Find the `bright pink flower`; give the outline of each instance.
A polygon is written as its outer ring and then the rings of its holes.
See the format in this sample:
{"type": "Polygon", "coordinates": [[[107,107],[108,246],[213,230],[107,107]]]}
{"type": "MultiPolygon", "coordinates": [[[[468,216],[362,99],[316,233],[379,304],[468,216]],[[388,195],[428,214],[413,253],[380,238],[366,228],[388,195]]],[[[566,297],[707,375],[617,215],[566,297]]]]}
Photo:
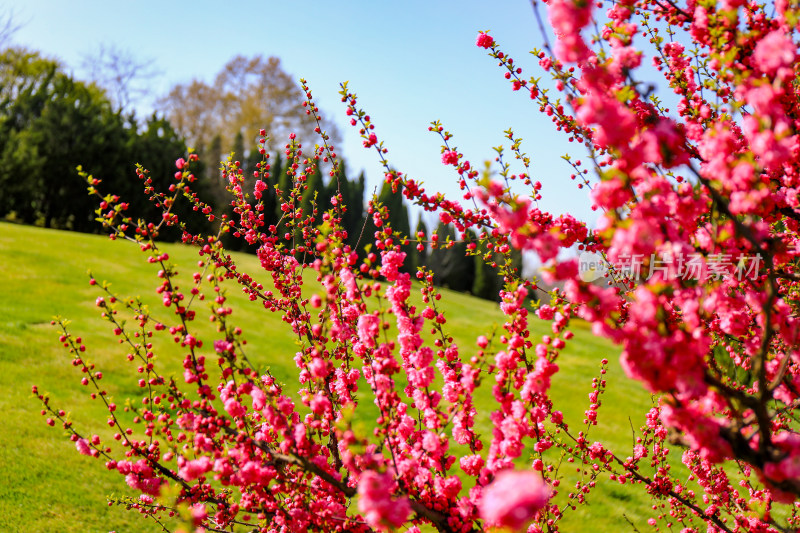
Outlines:
{"type": "Polygon", "coordinates": [[[328,366],[322,358],[318,357],[314,357],[309,365],[309,368],[313,377],[318,378],[323,378],[327,376],[329,372],[328,366]]]}
{"type": "Polygon", "coordinates": [[[321,307],[322,303],[322,299],[321,298],[318,294],[315,294],[310,297],[310,303],[313,308],[317,308],[321,307]]]}
{"type": "Polygon", "coordinates": [[[214,348],[217,353],[228,353],[232,352],[234,348],[233,344],[225,340],[218,340],[214,342],[214,348]]]}
{"type": "Polygon", "coordinates": [[[519,530],[529,521],[534,518],[537,512],[547,504],[551,494],[550,488],[543,481],[541,475],[534,471],[520,471],[506,470],[497,474],[496,478],[484,491],[480,506],[480,516],[489,526],[507,527],[513,530],[519,530]]]}
{"type": "Polygon", "coordinates": [[[390,473],[379,474],[373,471],[367,471],[361,474],[358,485],[358,493],[359,497],[358,510],[365,515],[365,520],[371,527],[382,530],[399,527],[404,523],[411,511],[410,504],[405,497],[397,499],[392,498],[392,492],[395,488],[396,484],[390,473]]]}
{"type": "Polygon", "coordinates": [[[368,347],[375,347],[375,339],[379,332],[380,318],[372,314],[367,314],[365,315],[361,315],[358,319],[357,326],[359,341],[368,347]]]}
{"type": "Polygon", "coordinates": [[[205,504],[199,502],[191,506],[191,514],[195,525],[199,524],[208,517],[207,511],[205,505],[205,504]]]}
{"type": "Polygon", "coordinates": [[[474,476],[478,475],[480,471],[484,464],[483,458],[479,455],[470,455],[460,458],[460,464],[461,468],[469,475],[474,476]]]}
{"type": "Polygon", "coordinates": [[[631,189],[624,184],[621,179],[610,179],[601,181],[594,186],[594,188],[590,193],[595,205],[607,209],[616,209],[622,206],[632,198],[632,194],[631,189]]]}
{"type": "Polygon", "coordinates": [[[443,164],[456,166],[458,163],[458,156],[457,152],[450,150],[446,150],[442,155],[441,159],[443,164]]]}
{"type": "Polygon", "coordinates": [[[240,404],[235,398],[230,398],[224,402],[224,407],[230,416],[235,417],[239,417],[243,416],[246,412],[246,408],[240,404]]]}
{"type": "Polygon", "coordinates": [[[399,252],[391,251],[383,254],[382,257],[381,274],[385,277],[387,281],[393,281],[397,280],[399,267],[401,268],[406,257],[406,252],[399,252]]]}
{"type": "Polygon", "coordinates": [[[204,456],[198,459],[185,462],[178,472],[178,475],[186,481],[190,481],[198,478],[212,469],[213,463],[208,457],[204,456]]]}
{"type": "Polygon", "coordinates": [[[354,275],[350,270],[346,268],[342,268],[339,274],[341,280],[346,290],[346,296],[348,300],[352,301],[358,298],[358,285],[354,275]]]}
{"type": "Polygon", "coordinates": [[[775,30],[766,35],[765,37],[758,41],[752,56],[755,67],[760,71],[766,74],[773,75],[782,67],[790,67],[795,60],[797,48],[790,36],[781,30],[775,30]]]}
{"type": "Polygon", "coordinates": [[[483,48],[489,48],[494,45],[494,41],[492,37],[488,33],[480,32],[476,40],[476,45],[483,48]]]}
{"type": "Polygon", "coordinates": [[[377,136],[374,134],[370,134],[367,139],[363,143],[364,147],[370,147],[378,143],[377,136]]]}
{"type": "Polygon", "coordinates": [[[486,336],[482,335],[480,335],[477,340],[477,344],[480,348],[484,349],[488,346],[489,342],[486,336]]]}
{"type": "Polygon", "coordinates": [[[540,319],[545,320],[552,320],[555,313],[555,309],[548,305],[542,305],[537,311],[537,315],[540,319]]]}
{"type": "Polygon", "coordinates": [[[91,450],[88,443],[87,439],[78,439],[76,442],[76,447],[79,452],[84,455],[91,455],[91,450]]]}
{"type": "Polygon", "coordinates": [[[674,407],[667,404],[662,407],[661,418],[665,425],[670,426],[684,432],[687,441],[692,450],[697,451],[701,457],[712,463],[718,463],[731,457],[732,451],[730,445],[720,434],[724,424],[721,420],[708,416],[701,409],[694,405],[687,407],[674,407]]]}
{"type": "Polygon", "coordinates": [[[581,30],[589,24],[593,3],[586,0],[552,0],[549,4],[549,18],[554,31],[558,39],[556,45],[556,56],[564,62],[578,62],[586,58],[591,53],[581,36],[581,30]]]}
{"type": "Polygon", "coordinates": [[[254,411],[260,411],[265,407],[266,403],[266,395],[261,389],[257,388],[253,388],[251,392],[252,402],[252,406],[254,411]]]}
{"type": "Polygon", "coordinates": [[[625,148],[636,133],[637,125],[634,113],[612,96],[593,91],[588,93],[579,107],[575,116],[583,125],[597,124],[593,140],[602,147],[614,147],[620,149],[625,148]]]}

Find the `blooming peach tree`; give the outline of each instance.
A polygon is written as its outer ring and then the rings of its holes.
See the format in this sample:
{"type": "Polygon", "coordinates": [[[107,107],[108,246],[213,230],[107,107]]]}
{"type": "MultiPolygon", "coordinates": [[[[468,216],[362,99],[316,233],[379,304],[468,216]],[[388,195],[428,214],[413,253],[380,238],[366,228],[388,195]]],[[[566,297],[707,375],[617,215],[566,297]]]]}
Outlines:
{"type": "MultiPolygon", "coordinates": [[[[172,318],[159,320],[135,300],[124,300],[104,285],[96,304],[137,363],[143,397],[132,422],[122,418],[80,343],[61,321],[61,338],[97,399],[105,403],[116,443],[82,433],[39,391],[49,423],[66,427],[79,452],[99,458],[142,495],[122,502],[157,520],[183,507],[192,529],[212,531],[360,531],[396,529],[465,532],[504,527],[532,532],[558,531],[564,514],[590,500],[600,478],[637,486],[653,499],[652,527],[688,532],[787,531],[800,527],[800,434],[796,408],[800,399],[798,228],[800,221],[800,114],[797,53],[798,5],[782,0],[765,5],[745,0],[629,0],[607,3],[578,0],[553,0],[533,7],[545,45],[535,53],[539,77],[529,77],[486,31],[475,43],[499,63],[514,92],[551,118],[556,128],[587,153],[585,163],[565,155],[578,187],[587,191],[600,220],[593,229],[570,215],[554,215],[538,208],[543,186],[534,180],[520,140],[507,131],[511,161],[498,157],[499,173],[482,172],[452,145],[452,135],[436,122],[430,127],[442,140],[442,164],[454,167],[464,201],[427,193],[418,181],[390,167],[380,134],[346,85],[340,90],[348,118],[385,167],[385,180],[414,205],[437,214],[469,242],[467,253],[485,258],[504,277],[502,332],[475,332],[474,344],[458,345],[451,336],[430,271],[406,272],[401,243],[429,246],[420,236],[399,235],[389,226],[387,209],[374,201],[368,210],[375,227],[372,251],[363,259],[350,247],[340,221],[347,208],[338,194],[319,226],[299,205],[307,176],[326,163],[336,177],[338,160],[325,132],[310,150],[292,136],[285,148],[293,188],[278,191],[285,215],[279,227],[264,224],[262,194],[270,184],[268,155],[258,167],[254,189],[245,191],[243,171],[235,160],[223,165],[236,217],[223,218],[219,228],[258,246],[258,258],[271,283],[261,284],[262,274],[241,272],[215,236],[183,234],[200,252],[199,270],[180,291],[175,267],[153,239],[162,226],[180,224],[170,207],[185,196],[210,220],[216,215],[191,193],[193,155],[176,162],[175,183],[168,192],[153,191],[146,170],[138,170],[149,196],[164,209],[161,221],[147,223],[126,218],[124,202],[106,195],[98,215],[115,237],[133,239],[159,268],[157,290],[172,318]],[[587,385],[588,405],[583,423],[569,423],[550,396],[550,383],[577,319],[621,348],[620,364],[630,378],[638,380],[656,397],[627,457],[586,436],[597,420],[608,362],[598,354],[598,377],[587,385]],[[295,383],[282,383],[246,354],[244,334],[235,324],[222,285],[233,281],[266,313],[278,313],[297,343],[295,383]],[[171,378],[151,349],[151,336],[170,336],[184,350],[183,375],[171,378]],[[550,292],[518,275],[509,256],[513,248],[538,254],[550,292]],[[217,336],[201,340],[195,322],[205,298],[217,336]],[[566,459],[588,472],[572,487],[565,487],[558,465],[566,459]],[[682,445],[683,477],[668,461],[667,445],[682,445]],[[484,409],[493,427],[490,435],[476,431],[476,418],[484,409]],[[531,333],[532,320],[548,321],[551,333],[540,337],[531,333]],[[367,405],[373,414],[368,432],[355,426],[367,405]],[[477,391],[489,388],[491,403],[477,401],[477,391]],[[310,278],[318,280],[322,292],[307,289],[310,278]],[[124,324],[117,313],[129,313],[135,319],[124,324]],[[535,293],[535,318],[526,302],[535,293]],[[656,86],[674,93],[660,100],[656,86]],[[551,45],[545,20],[556,35],[551,45]]],[[[306,112],[321,121],[309,89],[303,84],[306,112]]],[[[100,182],[89,176],[95,194],[100,182]]]]}

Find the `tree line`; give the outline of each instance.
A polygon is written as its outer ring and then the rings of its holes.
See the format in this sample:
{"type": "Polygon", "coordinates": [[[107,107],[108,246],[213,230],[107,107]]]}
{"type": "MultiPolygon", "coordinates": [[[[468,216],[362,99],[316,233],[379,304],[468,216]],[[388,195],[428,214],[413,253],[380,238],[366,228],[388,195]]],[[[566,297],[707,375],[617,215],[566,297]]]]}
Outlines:
{"type": "MultiPolygon", "coordinates": [[[[227,64],[211,84],[196,80],[175,87],[157,103],[162,114],[155,113],[142,120],[126,107],[125,86],[107,87],[103,80],[120,80],[114,73],[97,74],[96,82],[82,81],[67,73],[59,62],[23,48],[12,47],[0,52],[0,219],[82,232],[101,231],[80,170],[102,180],[101,190],[113,191],[130,204],[129,213],[150,220],[159,213],[141,193],[143,185],[136,176],[134,162],[148,169],[154,190],[167,190],[173,180],[175,158],[192,147],[199,156],[197,195],[217,211],[231,215],[230,199],[219,170],[221,161],[230,156],[240,161],[249,177],[264,156],[252,147],[260,124],[269,132],[264,148],[271,153],[271,182],[264,198],[267,224],[279,224],[283,213],[275,190],[288,191],[292,187],[277,143],[290,129],[310,140],[314,127],[298,104],[303,99],[299,88],[282,69],[278,58],[236,57],[227,64]]],[[[487,267],[492,255],[477,254],[472,262],[463,260],[470,240],[476,241],[474,233],[458,237],[453,226],[440,223],[431,232],[420,217],[413,233],[401,193],[385,183],[375,198],[389,209],[392,229],[410,238],[403,248],[410,258],[404,268],[415,272],[420,265],[431,270],[437,284],[494,300],[503,281],[487,267]],[[437,233],[440,246],[429,247],[430,236],[437,233]]],[[[316,201],[318,224],[336,193],[341,193],[347,209],[343,223],[348,232],[351,247],[366,257],[375,227],[366,209],[373,192],[367,190],[363,171],[353,178],[342,163],[338,175],[331,179],[319,169],[309,177],[300,205],[305,213],[311,212],[311,201],[316,201]]],[[[215,231],[203,217],[191,216],[189,204],[175,206],[192,231],[215,231]]],[[[181,237],[176,229],[161,235],[162,239],[175,240],[181,237]]],[[[335,124],[324,125],[338,141],[335,124]]]]}
{"type": "Polygon", "coordinates": [[[141,195],[142,186],[136,178],[133,162],[139,162],[150,170],[156,187],[168,187],[175,155],[186,152],[185,142],[165,118],[152,115],[140,123],[132,113],[127,115],[114,108],[102,89],[93,84],[74,79],[56,61],[42,57],[39,53],[19,48],[10,48],[0,53],[0,217],[27,224],[85,232],[97,232],[101,228],[94,220],[94,203],[86,194],[86,181],[79,175],[78,167],[102,180],[106,189],[116,191],[130,203],[132,212],[145,217],[158,214],[141,195]]]}

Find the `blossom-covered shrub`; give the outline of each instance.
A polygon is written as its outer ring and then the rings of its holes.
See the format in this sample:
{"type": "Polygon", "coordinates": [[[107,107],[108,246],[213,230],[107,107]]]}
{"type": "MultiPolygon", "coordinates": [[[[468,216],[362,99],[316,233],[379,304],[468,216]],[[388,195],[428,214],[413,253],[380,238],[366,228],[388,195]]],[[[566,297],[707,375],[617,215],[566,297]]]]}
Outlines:
{"type": "MultiPolygon", "coordinates": [[[[274,287],[265,288],[254,274],[240,271],[215,236],[184,234],[184,241],[197,246],[202,260],[191,286],[178,289],[175,268],[150,237],[165,225],[180,225],[170,207],[184,195],[211,220],[215,216],[191,194],[193,156],[179,160],[170,194],[153,192],[144,170],[139,173],[164,214],[160,222],[131,221],[117,198],[108,196],[98,214],[115,236],[134,240],[160,268],[158,293],[173,319],[160,322],[144,308],[105,291],[96,304],[142,367],[137,382],[146,395],[132,427],[124,427],[80,343],[65,327],[61,339],[108,410],[117,445],[82,435],[39,390],[50,425],[60,419],[81,453],[101,458],[143,497],[126,503],[151,516],[187,506],[192,527],[214,531],[364,531],[428,525],[440,531],[467,532],[493,526],[556,532],[566,511],[586,502],[600,477],[636,485],[656,500],[651,526],[686,531],[784,531],[799,527],[796,502],[800,492],[800,441],[796,408],[800,399],[798,245],[800,166],[797,48],[798,9],[790,3],[625,1],[608,4],[569,0],[549,0],[546,10],[557,41],[535,52],[541,72],[529,78],[489,33],[479,33],[476,43],[498,62],[514,90],[552,119],[557,129],[586,150],[595,177],[583,162],[566,157],[580,188],[587,188],[600,220],[594,230],[572,216],[540,211],[542,185],[531,178],[528,158],[511,130],[507,134],[517,171],[500,157],[500,174],[483,173],[451,144],[452,135],[436,122],[430,130],[442,137],[442,164],[454,167],[466,202],[427,193],[419,182],[389,166],[380,134],[345,84],[340,94],[352,123],[385,165],[385,180],[420,208],[438,213],[469,241],[468,254],[482,256],[504,276],[502,333],[475,332],[475,346],[458,346],[450,335],[430,272],[407,273],[400,245],[411,239],[390,227],[386,207],[371,203],[373,252],[361,261],[338,223],[346,209],[339,195],[319,227],[298,205],[307,176],[323,163],[339,164],[325,134],[311,150],[291,136],[285,150],[293,189],[278,191],[286,217],[280,227],[265,227],[259,195],[269,186],[269,159],[260,164],[252,201],[236,161],[224,166],[237,218],[222,220],[220,229],[259,245],[258,256],[274,287]],[[582,429],[570,426],[550,396],[550,384],[576,319],[590,323],[593,333],[620,345],[622,369],[658,396],[627,457],[615,455],[604,442],[588,440],[585,432],[597,422],[607,360],[592,384],[582,429]],[[279,313],[296,341],[297,395],[249,359],[220,284],[232,279],[266,312],[279,313]],[[185,351],[182,380],[167,379],[146,340],[153,335],[171,336],[185,351]],[[511,249],[535,252],[544,264],[544,279],[558,287],[547,293],[514,272],[511,249]],[[645,59],[661,73],[677,104],[671,111],[642,80],[645,59]],[[205,342],[194,335],[201,298],[214,299],[209,313],[219,333],[205,342]],[[491,389],[491,436],[476,433],[479,388],[491,389]],[[556,466],[564,460],[584,465],[592,474],[566,490],[556,466]],[[550,322],[551,335],[533,336],[527,299],[533,291],[541,301],[535,319],[550,322]],[[667,443],[682,445],[688,480],[675,475],[667,460],[667,443]],[[368,402],[377,414],[367,435],[353,427],[353,413],[368,402]],[[309,294],[302,282],[312,276],[321,283],[323,294],[309,294]],[[136,319],[125,326],[115,313],[125,307],[136,319]],[[423,304],[411,304],[417,291],[423,304]]],[[[320,120],[309,89],[303,85],[308,113],[320,120]]],[[[535,15],[544,30],[542,6],[535,4],[535,15]]],[[[100,181],[88,177],[94,193],[100,181]]]]}

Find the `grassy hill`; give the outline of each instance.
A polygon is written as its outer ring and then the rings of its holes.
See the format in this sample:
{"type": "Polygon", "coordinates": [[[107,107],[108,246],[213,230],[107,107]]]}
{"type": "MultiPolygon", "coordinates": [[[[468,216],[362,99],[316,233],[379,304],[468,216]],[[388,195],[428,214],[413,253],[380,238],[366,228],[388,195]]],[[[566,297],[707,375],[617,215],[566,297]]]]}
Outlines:
{"type": "MultiPolygon", "coordinates": [[[[71,332],[84,338],[88,358],[103,371],[105,385],[118,403],[136,392],[134,370],[93,303],[100,292],[88,284],[87,270],[112,283],[112,290],[124,296],[141,296],[157,307],[160,298],[155,293],[157,270],[133,244],[95,236],[0,223],[0,383],[4,392],[0,399],[4,423],[0,436],[0,531],[121,532],[160,531],[159,526],[132,513],[105,504],[105,495],[129,493],[120,475],[107,473],[100,461],[79,455],[60,429],[48,428],[39,414],[40,406],[30,392],[33,383],[51,393],[54,405],[72,412],[74,423],[88,433],[109,434],[102,405],[89,399],[68,354],[60,347],[57,330],[49,324],[55,314],[71,319],[71,332]]],[[[598,428],[592,429],[591,440],[603,440],[623,456],[631,454],[631,425],[639,427],[651,399],[638,383],[627,380],[616,365],[617,350],[578,324],[572,341],[558,362],[561,370],[554,378],[552,396],[573,427],[582,421],[592,378],[598,375],[599,361],[605,356],[612,362],[598,428]]],[[[249,356],[260,365],[268,365],[278,380],[289,381],[294,375],[293,355],[297,349],[279,317],[269,314],[230,285],[229,302],[235,311],[231,319],[244,330],[249,346],[249,356]]],[[[577,531],[589,526],[596,531],[630,530],[628,519],[644,531],[652,503],[637,488],[604,481],[589,497],[589,505],[580,507],[562,522],[564,531],[577,531]]],[[[445,290],[442,301],[449,328],[465,355],[475,348],[475,337],[503,320],[496,304],[445,290]]],[[[188,280],[198,259],[195,249],[179,245],[165,245],[172,261],[180,265],[180,274],[188,280]]],[[[181,358],[173,345],[158,346],[162,366],[179,371],[181,358]]],[[[257,274],[259,266],[255,256],[236,255],[241,270],[257,274]]],[[[478,428],[484,435],[491,432],[487,409],[483,409],[478,428]]],[[[533,323],[534,335],[547,334],[547,323],[533,323]]],[[[306,285],[308,293],[320,291],[315,283],[306,285]]],[[[488,402],[488,391],[481,401],[488,402]]]]}

